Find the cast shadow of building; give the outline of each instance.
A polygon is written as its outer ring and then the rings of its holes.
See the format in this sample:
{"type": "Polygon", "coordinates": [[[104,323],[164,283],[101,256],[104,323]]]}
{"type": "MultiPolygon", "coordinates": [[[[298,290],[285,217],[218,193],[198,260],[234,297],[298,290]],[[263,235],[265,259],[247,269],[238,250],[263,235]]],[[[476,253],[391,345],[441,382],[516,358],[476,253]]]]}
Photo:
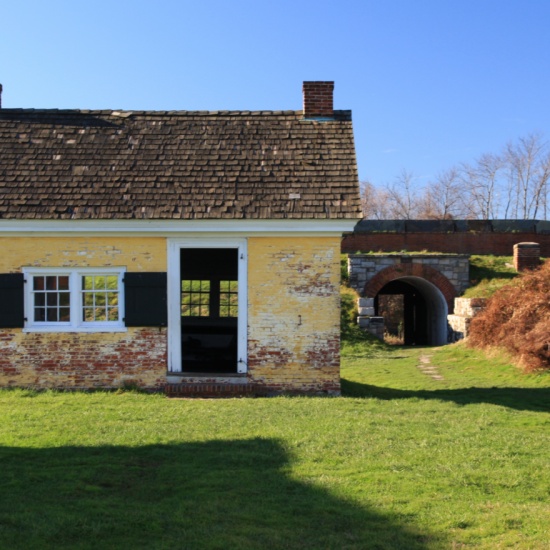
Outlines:
{"type": "Polygon", "coordinates": [[[143,548],[235,549],[242,548],[299,549],[363,549],[367,548],[421,550],[429,542],[434,544],[434,537],[416,529],[409,518],[406,526],[399,517],[390,517],[336,496],[313,481],[308,483],[291,476],[291,457],[277,440],[257,438],[246,440],[224,440],[129,447],[125,446],[37,448],[1,447],[0,548],[24,548],[143,548]]]}

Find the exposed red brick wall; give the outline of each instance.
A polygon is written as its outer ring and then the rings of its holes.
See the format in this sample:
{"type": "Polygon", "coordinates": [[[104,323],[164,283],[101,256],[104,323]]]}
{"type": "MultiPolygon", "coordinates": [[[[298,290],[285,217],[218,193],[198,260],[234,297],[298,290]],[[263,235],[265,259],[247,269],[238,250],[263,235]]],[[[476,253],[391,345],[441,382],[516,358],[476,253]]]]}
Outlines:
{"type": "Polygon", "coordinates": [[[417,252],[425,250],[434,252],[468,254],[489,254],[505,256],[512,256],[514,245],[520,242],[536,242],[540,244],[540,254],[544,257],[550,257],[550,235],[531,233],[408,233],[383,233],[353,234],[344,237],[342,244],[342,253],[354,253],[358,251],[390,252],[403,250],[417,252]]]}
{"type": "Polygon", "coordinates": [[[150,389],[158,389],[165,386],[167,344],[166,329],[150,328],[138,328],[122,333],[24,333],[18,329],[5,329],[0,331],[0,387],[18,386],[25,387],[80,389],[103,388],[116,388],[128,384],[150,389]]]}
{"type": "Polygon", "coordinates": [[[515,245],[514,244],[513,253],[514,268],[519,272],[534,269],[540,266],[540,247],[538,243],[530,242],[523,242],[515,245]]]}

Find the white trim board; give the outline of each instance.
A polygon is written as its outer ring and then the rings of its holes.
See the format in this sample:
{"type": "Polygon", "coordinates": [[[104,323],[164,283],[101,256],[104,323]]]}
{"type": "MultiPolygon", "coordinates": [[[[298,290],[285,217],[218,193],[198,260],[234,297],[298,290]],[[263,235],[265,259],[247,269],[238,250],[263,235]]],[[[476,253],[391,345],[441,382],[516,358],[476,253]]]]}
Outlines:
{"type": "Polygon", "coordinates": [[[294,234],[298,235],[339,236],[343,233],[352,232],[359,219],[337,219],[307,220],[287,219],[285,220],[0,220],[0,235],[5,234],[26,236],[38,233],[44,236],[70,233],[74,235],[112,235],[121,234],[179,236],[183,237],[190,234],[212,235],[214,233],[230,233],[236,236],[254,236],[268,233],[270,236],[294,234]]]}

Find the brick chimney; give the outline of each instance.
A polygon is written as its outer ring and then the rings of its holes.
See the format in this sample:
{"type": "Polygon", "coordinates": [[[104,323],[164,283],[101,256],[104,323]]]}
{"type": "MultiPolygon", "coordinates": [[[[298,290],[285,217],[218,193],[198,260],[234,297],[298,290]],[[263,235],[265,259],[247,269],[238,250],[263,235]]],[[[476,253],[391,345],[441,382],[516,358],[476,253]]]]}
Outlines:
{"type": "Polygon", "coordinates": [[[303,110],[304,118],[319,117],[325,117],[330,118],[334,117],[333,100],[334,81],[305,81],[303,84],[303,110]]]}

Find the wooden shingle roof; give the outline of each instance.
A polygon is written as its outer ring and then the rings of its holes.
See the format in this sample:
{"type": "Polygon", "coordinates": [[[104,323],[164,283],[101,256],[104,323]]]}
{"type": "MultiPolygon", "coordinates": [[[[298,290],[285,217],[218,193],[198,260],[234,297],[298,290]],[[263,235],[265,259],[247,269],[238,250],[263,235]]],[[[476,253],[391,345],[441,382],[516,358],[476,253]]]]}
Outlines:
{"type": "Polygon", "coordinates": [[[227,111],[209,112],[44,110],[0,109],[0,219],[337,219],[361,217],[355,152],[350,111],[335,111],[333,120],[305,120],[301,111],[227,111]]]}

